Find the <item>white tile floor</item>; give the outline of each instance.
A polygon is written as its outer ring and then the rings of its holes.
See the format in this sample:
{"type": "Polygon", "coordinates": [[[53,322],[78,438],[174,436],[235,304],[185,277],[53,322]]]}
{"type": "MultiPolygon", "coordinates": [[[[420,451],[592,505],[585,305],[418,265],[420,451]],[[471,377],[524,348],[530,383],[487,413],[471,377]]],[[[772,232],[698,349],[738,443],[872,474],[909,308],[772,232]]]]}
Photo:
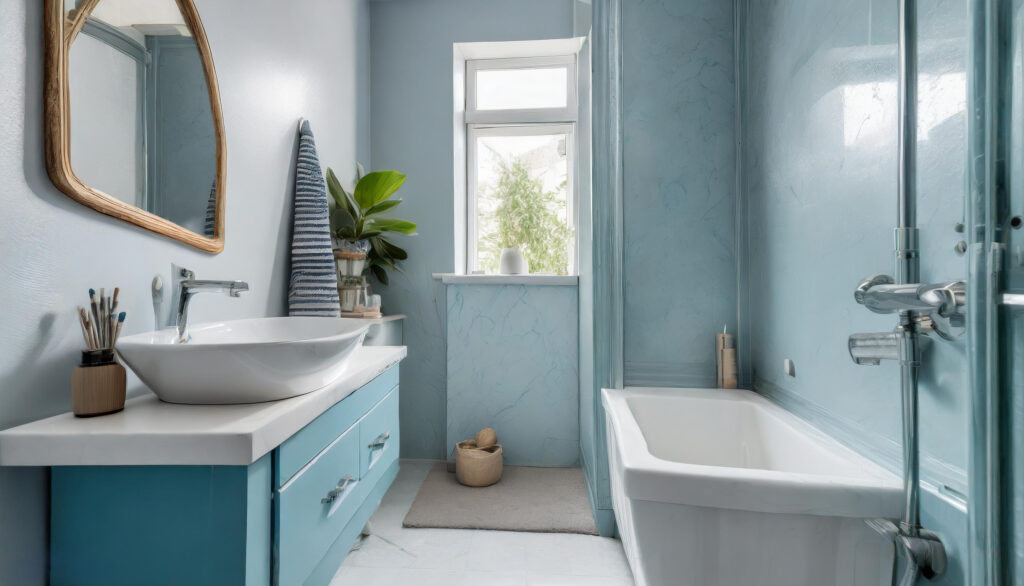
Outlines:
{"type": "Polygon", "coordinates": [[[470,530],[429,529],[406,529],[401,523],[433,461],[402,460],[399,475],[371,520],[373,535],[365,539],[358,550],[351,552],[331,582],[331,586],[415,586],[447,585],[462,586],[634,586],[620,541],[616,539],[579,535],[470,530]]]}

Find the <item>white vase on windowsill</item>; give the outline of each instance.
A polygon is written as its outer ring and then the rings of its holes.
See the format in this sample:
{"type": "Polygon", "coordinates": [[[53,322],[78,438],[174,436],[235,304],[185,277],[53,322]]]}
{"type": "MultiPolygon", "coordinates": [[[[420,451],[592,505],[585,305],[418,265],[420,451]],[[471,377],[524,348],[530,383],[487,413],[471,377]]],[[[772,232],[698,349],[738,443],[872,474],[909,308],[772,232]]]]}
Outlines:
{"type": "Polygon", "coordinates": [[[510,275],[526,274],[529,272],[527,262],[519,249],[515,247],[508,247],[502,249],[499,262],[499,274],[510,275]]]}

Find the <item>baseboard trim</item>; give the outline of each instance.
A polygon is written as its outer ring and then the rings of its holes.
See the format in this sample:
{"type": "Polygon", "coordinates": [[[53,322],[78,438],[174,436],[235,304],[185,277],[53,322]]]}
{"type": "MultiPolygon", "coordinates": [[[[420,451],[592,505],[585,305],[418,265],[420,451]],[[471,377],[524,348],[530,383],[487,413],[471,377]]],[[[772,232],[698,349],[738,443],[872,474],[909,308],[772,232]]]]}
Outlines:
{"type": "Polygon", "coordinates": [[[603,508],[599,506],[597,495],[591,480],[590,468],[584,452],[581,449],[580,457],[588,498],[592,514],[600,535],[604,537],[615,537],[617,529],[613,509],[609,508],[603,508]]]}

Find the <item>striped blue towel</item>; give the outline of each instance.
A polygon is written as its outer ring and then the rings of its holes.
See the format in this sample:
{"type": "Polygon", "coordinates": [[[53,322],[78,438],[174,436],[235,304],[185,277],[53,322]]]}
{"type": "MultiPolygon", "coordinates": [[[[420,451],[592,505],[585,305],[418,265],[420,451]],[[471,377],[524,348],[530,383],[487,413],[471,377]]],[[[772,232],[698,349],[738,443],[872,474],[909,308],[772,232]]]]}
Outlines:
{"type": "Polygon", "coordinates": [[[204,219],[204,236],[211,238],[215,237],[216,211],[216,179],[215,179],[211,188],[208,198],[204,219]]]}
{"type": "Polygon", "coordinates": [[[327,194],[313,135],[308,121],[303,120],[300,126],[300,137],[295,175],[294,221],[291,255],[291,274],[288,300],[290,316],[340,317],[340,309],[337,276],[331,242],[327,194]]]}

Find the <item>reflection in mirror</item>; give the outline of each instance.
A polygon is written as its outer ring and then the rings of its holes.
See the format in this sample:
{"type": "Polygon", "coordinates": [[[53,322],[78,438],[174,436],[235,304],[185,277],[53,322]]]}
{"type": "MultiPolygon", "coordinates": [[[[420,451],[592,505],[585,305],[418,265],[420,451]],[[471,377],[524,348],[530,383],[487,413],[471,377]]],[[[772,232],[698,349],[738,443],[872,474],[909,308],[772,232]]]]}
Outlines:
{"type": "Polygon", "coordinates": [[[207,237],[214,237],[216,205],[217,137],[211,107],[211,96],[198,46],[175,0],[65,0],[66,14],[65,42],[69,42],[67,72],[71,169],[83,184],[207,237]]]}

